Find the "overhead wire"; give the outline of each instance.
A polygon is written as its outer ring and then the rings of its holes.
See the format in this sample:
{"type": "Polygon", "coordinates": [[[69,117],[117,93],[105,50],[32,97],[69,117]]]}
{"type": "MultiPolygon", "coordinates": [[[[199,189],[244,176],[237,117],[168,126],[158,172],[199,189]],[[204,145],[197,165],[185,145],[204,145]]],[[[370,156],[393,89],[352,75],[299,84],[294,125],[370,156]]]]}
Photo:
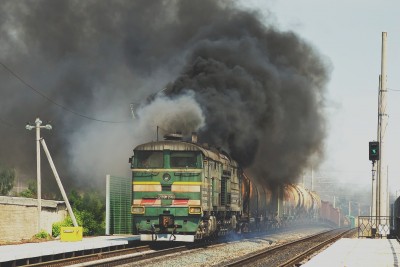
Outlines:
{"type": "Polygon", "coordinates": [[[118,121],[104,120],[91,117],[85,115],[77,112],[69,108],[58,103],[43,93],[39,90],[35,88],[23,79],[16,73],[0,61],[0,65],[19,81],[27,87],[32,90],[39,95],[47,100],[54,105],[55,105],[61,108],[66,111],[71,113],[77,116],[87,119],[104,123],[113,123],[111,124],[125,123],[129,122],[128,120],[124,121],[118,121]]]}
{"type": "Polygon", "coordinates": [[[17,127],[11,123],[8,123],[10,122],[3,120],[1,117],[0,119],[0,123],[4,125],[6,125],[13,128],[19,128],[17,127]]]}

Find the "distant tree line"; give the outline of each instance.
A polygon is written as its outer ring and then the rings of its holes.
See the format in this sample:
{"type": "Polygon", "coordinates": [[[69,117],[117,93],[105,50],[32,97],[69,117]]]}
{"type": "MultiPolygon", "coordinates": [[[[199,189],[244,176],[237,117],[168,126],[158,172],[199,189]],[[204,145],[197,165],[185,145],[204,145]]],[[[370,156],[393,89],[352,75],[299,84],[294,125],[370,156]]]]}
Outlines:
{"type": "Polygon", "coordinates": [[[11,168],[8,168],[4,166],[0,165],[0,195],[8,195],[11,190],[13,189],[14,185],[14,181],[16,176],[16,172],[15,169],[11,168]]]}

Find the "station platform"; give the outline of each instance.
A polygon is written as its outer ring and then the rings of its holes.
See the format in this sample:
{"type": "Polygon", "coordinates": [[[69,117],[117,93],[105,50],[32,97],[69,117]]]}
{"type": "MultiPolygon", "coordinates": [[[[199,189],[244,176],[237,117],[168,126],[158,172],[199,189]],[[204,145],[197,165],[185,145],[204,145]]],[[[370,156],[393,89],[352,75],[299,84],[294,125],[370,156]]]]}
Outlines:
{"type": "MultiPolygon", "coordinates": [[[[0,267],[10,265],[5,263],[23,261],[36,258],[40,261],[40,257],[44,257],[57,255],[63,259],[63,254],[72,253],[78,253],[79,255],[89,253],[95,251],[107,251],[115,247],[121,248],[122,247],[127,246],[131,243],[140,240],[139,236],[100,236],[98,237],[91,237],[83,238],[82,241],[70,242],[63,242],[59,240],[35,243],[28,243],[12,245],[6,245],[0,246],[0,267]]],[[[11,264],[11,266],[15,266],[15,264],[11,264]]]]}
{"type": "Polygon", "coordinates": [[[344,267],[342,266],[351,267],[374,267],[399,266],[400,258],[400,243],[395,239],[354,239],[344,238],[339,240],[306,263],[301,266],[307,267],[344,267]]]}

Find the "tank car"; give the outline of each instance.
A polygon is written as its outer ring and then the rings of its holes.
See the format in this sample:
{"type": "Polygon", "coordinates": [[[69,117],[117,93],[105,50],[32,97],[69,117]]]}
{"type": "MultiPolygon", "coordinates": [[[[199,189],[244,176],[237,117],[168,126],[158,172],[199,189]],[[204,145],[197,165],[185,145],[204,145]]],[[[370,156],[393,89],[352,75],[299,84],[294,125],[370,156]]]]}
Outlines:
{"type": "Polygon", "coordinates": [[[313,219],[318,219],[319,210],[321,206],[321,201],[318,195],[314,192],[308,190],[302,186],[297,184],[287,184],[284,188],[284,214],[292,218],[313,219]]]}
{"type": "Polygon", "coordinates": [[[243,199],[242,214],[239,221],[240,231],[246,231],[244,232],[253,231],[268,230],[272,227],[276,218],[274,204],[272,198],[272,192],[270,188],[263,184],[258,183],[253,179],[252,179],[243,172],[242,173],[241,185],[242,199],[243,199]]]}

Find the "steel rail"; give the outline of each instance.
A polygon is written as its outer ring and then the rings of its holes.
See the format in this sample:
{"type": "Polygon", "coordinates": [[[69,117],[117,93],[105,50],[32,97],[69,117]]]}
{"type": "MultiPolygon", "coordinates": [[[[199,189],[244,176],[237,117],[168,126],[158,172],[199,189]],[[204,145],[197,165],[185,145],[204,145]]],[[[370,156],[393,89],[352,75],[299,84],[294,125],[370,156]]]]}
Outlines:
{"type": "MultiPolygon", "coordinates": [[[[166,255],[190,250],[210,246],[208,242],[202,242],[204,243],[185,245],[180,245],[175,247],[158,250],[153,250],[150,245],[143,246],[111,251],[103,252],[68,258],[25,265],[23,266],[36,267],[40,267],[44,266],[49,267],[54,267],[78,264],[81,266],[116,266],[127,263],[132,263],[133,261],[137,261],[154,258],[166,255]]],[[[156,245],[164,245],[164,243],[160,243],[156,245]]],[[[214,244],[217,245],[222,245],[225,243],[214,244]]]]}
{"type": "Polygon", "coordinates": [[[326,240],[319,244],[312,247],[300,254],[287,261],[284,263],[277,266],[278,267],[292,266],[299,263],[316,252],[320,250],[324,247],[335,242],[341,238],[345,235],[352,231],[354,231],[354,229],[350,229],[346,231],[338,234],[327,240],[326,240]]]}
{"type": "MultiPolygon", "coordinates": [[[[255,253],[250,254],[250,255],[243,258],[238,259],[228,263],[223,266],[229,266],[233,267],[233,266],[237,267],[242,266],[248,266],[249,264],[265,258],[270,254],[276,252],[278,252],[283,249],[288,248],[295,245],[315,239],[327,234],[331,234],[339,229],[332,229],[334,230],[330,230],[322,232],[302,238],[291,242],[289,242],[269,248],[263,250],[255,253]]],[[[286,266],[290,264],[289,261],[277,266],[286,266]]],[[[345,233],[340,233],[343,235],[348,233],[348,231],[343,232],[345,233]]]]}
{"type": "Polygon", "coordinates": [[[81,263],[86,262],[102,259],[114,257],[128,254],[137,253],[143,252],[151,250],[150,245],[142,246],[114,250],[88,254],[89,255],[74,256],[62,259],[53,260],[30,264],[24,265],[22,266],[36,267],[40,267],[44,266],[49,267],[55,267],[81,263]]]}

